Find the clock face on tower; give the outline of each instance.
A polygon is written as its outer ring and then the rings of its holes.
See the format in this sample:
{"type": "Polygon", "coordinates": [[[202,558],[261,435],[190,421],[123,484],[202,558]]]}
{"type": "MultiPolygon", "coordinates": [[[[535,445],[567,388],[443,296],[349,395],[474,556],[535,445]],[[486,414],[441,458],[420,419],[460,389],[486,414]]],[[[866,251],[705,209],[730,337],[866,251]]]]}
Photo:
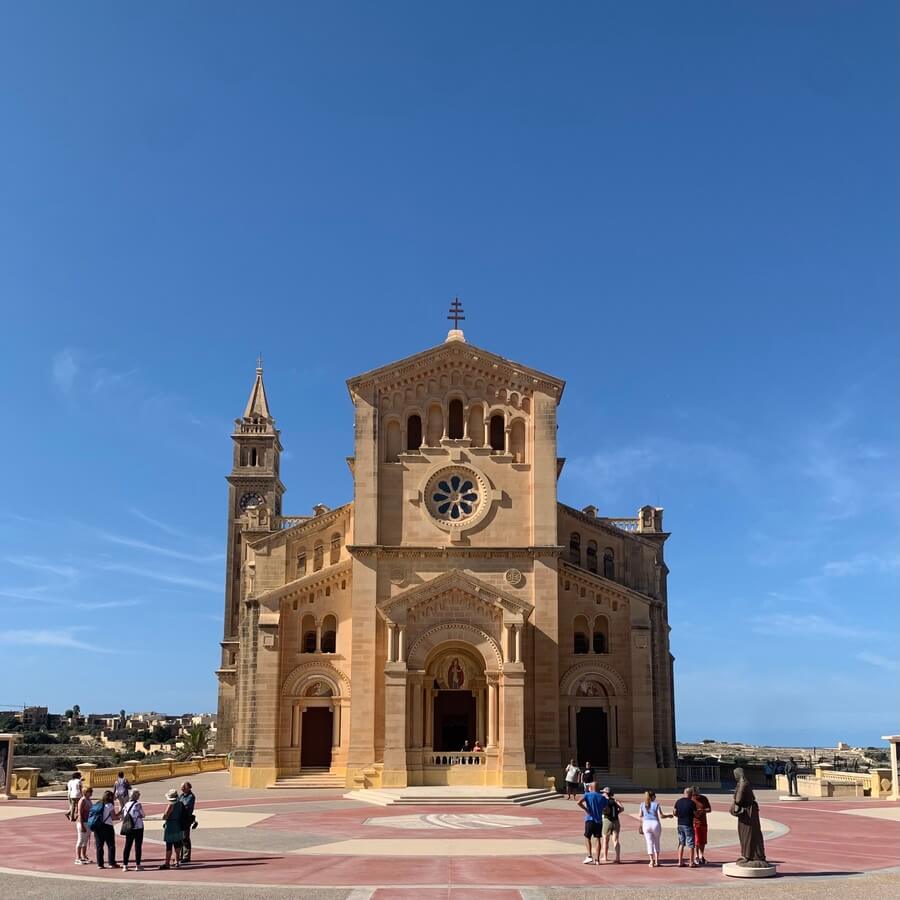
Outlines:
{"type": "Polygon", "coordinates": [[[264,498],[259,493],[253,492],[246,492],[241,497],[239,503],[241,510],[244,511],[249,508],[264,505],[264,498]]]}

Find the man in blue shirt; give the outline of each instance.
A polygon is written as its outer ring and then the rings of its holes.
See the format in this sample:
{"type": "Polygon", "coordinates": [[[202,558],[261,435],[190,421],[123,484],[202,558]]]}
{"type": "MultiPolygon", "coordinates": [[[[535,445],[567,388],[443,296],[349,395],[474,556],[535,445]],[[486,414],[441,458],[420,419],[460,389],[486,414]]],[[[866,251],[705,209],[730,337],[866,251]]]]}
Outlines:
{"type": "Polygon", "coordinates": [[[585,818],[584,829],[587,856],[583,861],[583,865],[599,864],[600,842],[602,834],[603,810],[610,802],[607,797],[594,791],[584,793],[577,803],[587,814],[585,818]],[[592,848],[592,838],[596,840],[596,853],[592,848]]]}

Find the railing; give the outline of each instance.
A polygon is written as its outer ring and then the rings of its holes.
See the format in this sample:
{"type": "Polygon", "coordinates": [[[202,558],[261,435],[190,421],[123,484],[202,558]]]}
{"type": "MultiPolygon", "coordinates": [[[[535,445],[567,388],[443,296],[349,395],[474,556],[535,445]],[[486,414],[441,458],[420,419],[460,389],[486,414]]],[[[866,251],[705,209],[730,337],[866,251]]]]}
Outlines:
{"type": "Polygon", "coordinates": [[[84,787],[104,788],[113,786],[120,771],[124,772],[125,776],[131,784],[135,784],[210,771],[223,770],[228,768],[227,758],[223,756],[207,756],[183,761],[167,760],[147,764],[131,762],[126,762],[114,767],[99,768],[91,764],[79,764],[75,767],[82,773],[84,787]]]}
{"type": "Polygon", "coordinates": [[[457,765],[483,765],[485,756],[484,752],[434,752],[425,755],[425,766],[441,767],[457,765]]]}
{"type": "Polygon", "coordinates": [[[637,532],[639,527],[639,518],[604,518],[602,521],[621,530],[631,532],[637,532]]]}
{"type": "Polygon", "coordinates": [[[690,785],[696,783],[720,783],[720,769],[718,765],[707,765],[677,764],[677,779],[680,784],[690,785]]]}
{"type": "Polygon", "coordinates": [[[308,521],[310,517],[302,516],[279,516],[274,518],[275,530],[283,530],[295,527],[308,521]]]}

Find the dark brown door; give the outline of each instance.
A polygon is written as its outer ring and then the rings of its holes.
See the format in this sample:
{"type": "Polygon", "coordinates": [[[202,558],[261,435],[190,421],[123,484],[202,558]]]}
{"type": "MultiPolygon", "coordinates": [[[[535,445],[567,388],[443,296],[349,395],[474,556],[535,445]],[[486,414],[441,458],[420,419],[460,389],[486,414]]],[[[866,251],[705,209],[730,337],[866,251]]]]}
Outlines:
{"type": "Polygon", "coordinates": [[[303,711],[301,730],[301,768],[329,767],[331,763],[332,739],[332,709],[325,707],[308,707],[303,711]]]}
{"type": "Polygon", "coordinates": [[[476,739],[485,742],[485,736],[476,734],[476,701],[469,690],[462,691],[440,690],[435,699],[433,746],[437,751],[460,751],[467,739],[471,746],[476,739]]]}
{"type": "Polygon", "coordinates": [[[576,717],[577,739],[577,751],[579,764],[583,765],[586,760],[591,761],[594,768],[605,769],[609,764],[608,732],[606,712],[602,709],[586,707],[578,710],[576,717]]]}

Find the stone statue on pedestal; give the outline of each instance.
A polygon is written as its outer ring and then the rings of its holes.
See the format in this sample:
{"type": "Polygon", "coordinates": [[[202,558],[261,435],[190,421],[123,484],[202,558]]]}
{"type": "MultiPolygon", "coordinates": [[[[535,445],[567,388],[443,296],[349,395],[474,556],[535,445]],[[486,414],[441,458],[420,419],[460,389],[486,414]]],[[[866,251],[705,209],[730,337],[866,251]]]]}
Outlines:
{"type": "Polygon", "coordinates": [[[760,821],[759,807],[749,781],[746,777],[742,768],[734,768],[736,787],[730,812],[738,819],[738,833],[741,850],[740,858],[736,862],[738,866],[753,868],[767,868],[771,865],[766,861],[764,842],[760,821]]]}

